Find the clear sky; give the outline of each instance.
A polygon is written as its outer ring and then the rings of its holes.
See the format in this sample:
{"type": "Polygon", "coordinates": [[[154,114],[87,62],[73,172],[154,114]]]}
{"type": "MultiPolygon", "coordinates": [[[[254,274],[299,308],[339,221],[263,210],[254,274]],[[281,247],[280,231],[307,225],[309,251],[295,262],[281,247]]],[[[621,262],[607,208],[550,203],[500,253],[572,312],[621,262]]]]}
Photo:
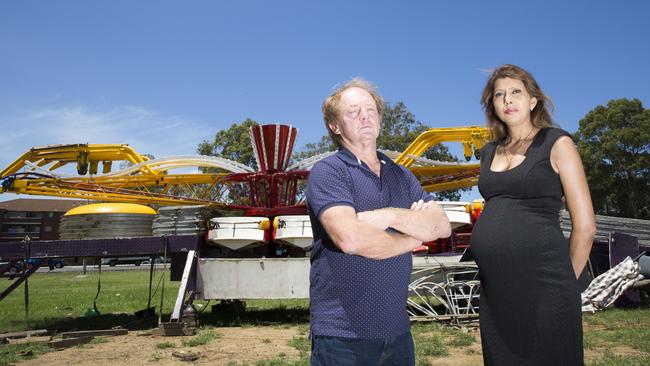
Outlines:
{"type": "MultiPolygon", "coordinates": [[[[336,84],[358,75],[375,83],[389,102],[403,101],[417,119],[432,127],[479,125],[485,123],[478,99],[487,77],[486,70],[507,62],[529,69],[556,105],[555,122],[570,132],[576,132],[579,120],[590,110],[615,98],[639,98],[647,109],[650,104],[650,1],[589,1],[376,1],[117,1],[41,1],[0,1],[0,167],[4,167],[32,146],[67,143],[128,143],[139,152],[162,156],[194,154],[199,141],[212,138],[215,132],[250,117],[261,123],[286,123],[299,127],[298,147],[317,140],[325,134],[320,111],[321,103],[336,84]]],[[[464,198],[479,198],[475,190],[464,198]]],[[[16,197],[3,194],[0,201],[16,197]]]]}

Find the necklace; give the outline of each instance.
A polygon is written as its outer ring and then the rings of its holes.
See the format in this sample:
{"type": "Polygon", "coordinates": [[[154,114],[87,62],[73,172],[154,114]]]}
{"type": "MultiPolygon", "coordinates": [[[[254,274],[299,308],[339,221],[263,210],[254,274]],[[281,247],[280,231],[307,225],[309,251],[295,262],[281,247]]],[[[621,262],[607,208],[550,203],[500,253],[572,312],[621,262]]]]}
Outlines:
{"type": "Polygon", "coordinates": [[[527,140],[535,129],[535,127],[533,127],[529,132],[523,139],[519,138],[512,146],[512,152],[510,156],[508,154],[508,150],[505,145],[503,146],[504,152],[504,156],[505,156],[508,163],[506,169],[510,169],[512,161],[513,157],[514,159],[514,154],[516,154],[522,146],[523,142],[527,140]]]}

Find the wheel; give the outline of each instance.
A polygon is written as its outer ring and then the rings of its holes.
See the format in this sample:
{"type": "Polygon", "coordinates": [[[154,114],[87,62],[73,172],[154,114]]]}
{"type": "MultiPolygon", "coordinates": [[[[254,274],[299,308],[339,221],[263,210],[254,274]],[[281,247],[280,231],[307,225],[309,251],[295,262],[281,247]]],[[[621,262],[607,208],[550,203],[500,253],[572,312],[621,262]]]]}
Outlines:
{"type": "Polygon", "coordinates": [[[109,264],[110,267],[112,267],[116,266],[117,262],[115,259],[111,259],[113,260],[110,260],[108,264],[109,264]]]}
{"type": "Polygon", "coordinates": [[[63,267],[63,263],[61,262],[55,262],[54,265],[55,268],[61,268],[63,267]]]}
{"type": "Polygon", "coordinates": [[[141,264],[141,262],[137,262],[133,264],[135,264],[135,266],[140,266],[141,264]]]}

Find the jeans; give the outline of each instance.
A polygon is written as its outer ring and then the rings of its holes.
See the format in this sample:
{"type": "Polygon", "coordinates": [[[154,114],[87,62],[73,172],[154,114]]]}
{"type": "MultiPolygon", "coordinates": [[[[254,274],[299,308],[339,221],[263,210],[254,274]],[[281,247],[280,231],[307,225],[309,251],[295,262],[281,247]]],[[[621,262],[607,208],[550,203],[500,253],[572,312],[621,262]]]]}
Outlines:
{"type": "Polygon", "coordinates": [[[414,346],[411,334],[412,333],[408,332],[400,336],[381,339],[355,339],[327,336],[312,335],[312,339],[311,366],[373,366],[382,365],[405,366],[415,366],[414,346]]]}

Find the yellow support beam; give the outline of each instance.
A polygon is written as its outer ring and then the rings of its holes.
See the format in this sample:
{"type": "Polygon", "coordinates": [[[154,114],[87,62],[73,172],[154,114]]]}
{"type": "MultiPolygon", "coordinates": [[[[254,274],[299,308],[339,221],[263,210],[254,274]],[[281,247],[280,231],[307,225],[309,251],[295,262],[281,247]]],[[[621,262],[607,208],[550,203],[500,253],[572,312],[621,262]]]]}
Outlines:
{"type": "MultiPolygon", "coordinates": [[[[48,177],[39,179],[37,175],[19,175],[9,178],[1,189],[8,192],[27,194],[76,198],[110,202],[128,202],[167,205],[207,204],[219,207],[226,207],[224,202],[214,202],[201,198],[178,197],[166,193],[190,192],[192,196],[209,196],[211,192],[227,192],[231,188],[227,178],[230,173],[169,174],[165,171],[168,167],[146,163],[150,159],[124,144],[73,144],[35,147],[25,153],[0,172],[0,179],[9,177],[28,167],[27,162],[52,172],[68,164],[76,164],[79,176],[67,178],[48,177]],[[133,164],[145,163],[139,170],[128,174],[103,176],[96,176],[101,161],[103,174],[109,173],[114,161],[127,161],[133,164]],[[89,170],[92,174],[87,176],[89,170]]],[[[428,166],[412,165],[416,159],[437,143],[454,141],[462,143],[465,157],[469,160],[488,141],[489,135],[487,128],[475,126],[465,127],[439,128],[426,131],[416,138],[397,158],[396,162],[410,168],[426,191],[432,192],[474,186],[477,181],[479,164],[438,165],[428,166]]],[[[194,160],[187,160],[193,164],[194,160]]]]}
{"type": "Polygon", "coordinates": [[[69,188],[57,186],[43,186],[25,185],[23,181],[20,185],[15,186],[11,193],[50,196],[72,198],[96,201],[111,202],[122,202],[146,204],[173,205],[208,205],[216,207],[226,207],[225,204],[204,199],[197,199],[185,197],[180,197],[134,190],[127,192],[118,190],[114,191],[108,188],[94,190],[88,189],[88,190],[77,187],[75,188],[69,188]]]}
{"type": "Polygon", "coordinates": [[[439,128],[430,129],[422,133],[397,157],[396,162],[409,168],[421,183],[425,191],[430,192],[449,190],[473,186],[477,184],[480,165],[479,163],[472,164],[442,165],[425,166],[413,165],[416,160],[429,149],[437,144],[445,142],[460,142],[463,146],[463,152],[465,159],[469,161],[473,156],[478,158],[478,151],[488,142],[489,132],[487,128],[476,126],[463,127],[439,128]]]}
{"type": "Polygon", "coordinates": [[[461,142],[464,147],[464,154],[466,159],[470,161],[473,149],[475,157],[480,148],[482,148],[489,138],[489,133],[486,127],[473,126],[468,127],[435,128],[427,130],[418,136],[398,157],[395,161],[399,164],[409,167],[413,164],[414,160],[412,157],[419,157],[430,148],[438,143],[447,142],[461,142]]]}
{"type": "MultiPolygon", "coordinates": [[[[78,169],[85,165],[86,169],[96,161],[128,161],[134,164],[138,164],[149,160],[147,157],[139,154],[129,146],[125,144],[72,144],[70,145],[52,145],[44,147],[34,147],[25,153],[0,172],[0,178],[16,173],[26,166],[26,161],[35,163],[39,166],[44,166],[51,163],[55,163],[48,169],[51,171],[69,163],[77,163],[78,169]]],[[[151,174],[160,174],[145,166],[144,170],[151,174]]]]}
{"type": "Polygon", "coordinates": [[[456,189],[463,188],[471,187],[477,185],[478,181],[478,178],[465,178],[467,179],[456,180],[448,182],[437,183],[429,184],[423,184],[423,189],[427,192],[436,192],[456,189]]]}
{"type": "Polygon", "coordinates": [[[408,169],[418,178],[425,176],[436,176],[457,174],[462,173],[468,171],[475,170],[480,168],[480,164],[471,164],[446,166],[412,166],[408,169]]]}

